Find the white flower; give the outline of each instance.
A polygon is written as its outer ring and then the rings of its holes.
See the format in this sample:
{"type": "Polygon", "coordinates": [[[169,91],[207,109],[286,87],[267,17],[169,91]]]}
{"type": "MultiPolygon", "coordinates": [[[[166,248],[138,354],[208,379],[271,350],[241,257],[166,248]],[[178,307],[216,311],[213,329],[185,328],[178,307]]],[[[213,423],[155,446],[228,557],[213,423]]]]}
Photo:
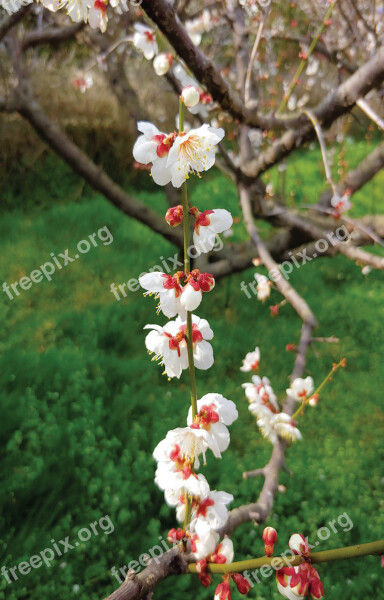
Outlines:
{"type": "Polygon", "coordinates": [[[189,178],[189,174],[195,172],[200,172],[209,170],[214,164],[215,160],[215,146],[224,138],[224,130],[211,128],[207,123],[196,129],[192,129],[187,133],[182,133],[177,136],[169,152],[167,163],[167,167],[171,174],[173,186],[179,188],[189,178]]]}
{"type": "Polygon", "coordinates": [[[204,454],[209,447],[217,453],[217,447],[214,440],[206,430],[195,430],[189,427],[184,428],[177,428],[168,432],[166,438],[160,441],[153,452],[153,456],[158,463],[155,478],[155,482],[162,490],[167,491],[166,499],[170,504],[175,496],[183,491],[194,496],[205,497],[209,494],[209,486],[203,474],[196,474],[195,469],[199,467],[198,455],[204,454]]]}
{"type": "MultiPolygon", "coordinates": [[[[162,359],[160,364],[164,364],[166,374],[170,377],[180,377],[182,370],[188,368],[188,358],[186,338],[186,333],[187,325],[179,316],[175,321],[170,321],[163,327],[154,324],[146,325],[144,329],[153,329],[147,336],[145,341],[148,352],[156,354],[153,360],[162,359]]],[[[192,314],[193,330],[192,334],[193,344],[193,354],[195,366],[200,369],[205,370],[211,367],[213,363],[213,353],[212,346],[205,340],[212,340],[213,333],[207,321],[192,314]]]]}
{"type": "Polygon", "coordinates": [[[245,383],[241,385],[245,390],[245,394],[247,398],[250,403],[264,404],[268,405],[268,404],[272,405],[277,412],[279,409],[276,396],[271,386],[270,381],[267,377],[260,378],[259,376],[255,375],[252,378],[252,383],[245,383]]]}
{"type": "Polygon", "coordinates": [[[214,552],[215,549],[219,540],[219,534],[210,528],[208,522],[202,519],[197,519],[194,528],[195,532],[191,539],[191,551],[193,554],[196,561],[206,557],[214,552]]]}
{"type": "Polygon", "coordinates": [[[254,276],[257,282],[257,296],[258,300],[263,301],[267,299],[270,295],[271,291],[271,283],[267,277],[266,276],[255,273],[254,276]]]}
{"type": "Polygon", "coordinates": [[[310,376],[304,379],[300,378],[296,378],[292,383],[290,387],[286,391],[287,395],[291,398],[297,401],[302,402],[311,395],[314,390],[314,381],[310,376]]]}
{"type": "Polygon", "coordinates": [[[216,560],[214,561],[220,564],[229,564],[233,562],[234,554],[233,542],[229,537],[225,537],[219,544],[215,550],[214,557],[216,560]]]}
{"type": "Polygon", "coordinates": [[[196,106],[200,100],[200,93],[198,88],[192,85],[187,85],[189,86],[184,87],[181,94],[181,99],[187,108],[191,108],[196,106]]]}
{"type": "Polygon", "coordinates": [[[248,372],[258,370],[260,358],[260,352],[259,347],[256,347],[254,351],[247,353],[244,359],[243,360],[243,364],[240,368],[240,370],[244,372],[248,372]]]}
{"type": "Polygon", "coordinates": [[[257,424],[263,436],[267,439],[273,444],[275,444],[278,438],[277,433],[273,425],[273,421],[272,420],[275,415],[271,410],[266,410],[263,416],[257,420],[257,424]]]}
{"type": "Polygon", "coordinates": [[[202,298],[203,292],[208,292],[212,290],[215,284],[214,278],[209,273],[200,273],[199,269],[194,269],[187,275],[186,279],[187,283],[182,289],[182,292],[180,300],[182,307],[187,311],[191,312],[197,309],[201,302],[202,298]]]}
{"type": "Polygon", "coordinates": [[[302,435],[298,428],[297,429],[292,421],[292,417],[285,413],[280,413],[271,418],[271,423],[278,436],[292,443],[298,440],[302,440],[302,435]]]}
{"type": "Polygon", "coordinates": [[[350,201],[350,194],[347,190],[341,197],[337,194],[333,195],[331,200],[331,204],[335,210],[335,216],[339,216],[343,213],[351,209],[352,205],[350,201]]]}
{"type": "Polygon", "coordinates": [[[213,451],[216,457],[220,457],[222,452],[226,450],[229,444],[230,438],[227,426],[231,425],[238,417],[238,412],[235,405],[232,401],[226,399],[220,394],[214,393],[210,393],[203,396],[197,403],[198,413],[193,421],[192,415],[192,408],[189,409],[187,420],[188,425],[197,431],[202,429],[208,432],[214,440],[219,450],[217,454],[213,451]]]}
{"type": "MultiPolygon", "coordinates": [[[[192,76],[188,75],[183,66],[179,64],[174,68],[174,76],[178,79],[180,83],[182,88],[189,86],[193,86],[199,91],[200,95],[200,102],[195,106],[191,107],[187,107],[189,112],[195,115],[199,114],[202,119],[207,119],[209,115],[207,108],[212,104],[212,97],[207,93],[200,87],[198,82],[192,76]]],[[[213,123],[211,123],[212,128],[217,126],[213,123]]],[[[185,127],[183,131],[188,131],[185,127]]]]}
{"type": "Polygon", "coordinates": [[[197,46],[200,45],[203,33],[211,30],[212,26],[212,21],[210,12],[208,10],[204,10],[196,19],[190,20],[185,21],[185,28],[194,44],[197,46]]]}
{"type": "Polygon", "coordinates": [[[153,61],[153,65],[155,73],[159,76],[164,76],[169,70],[173,62],[173,58],[171,54],[164,53],[160,53],[155,57],[153,61]]]}
{"type": "Polygon", "coordinates": [[[194,507],[192,511],[191,527],[195,518],[207,521],[211,529],[217,530],[224,526],[227,521],[228,515],[228,510],[226,505],[233,501],[233,496],[223,491],[211,491],[206,499],[200,500],[198,506],[194,507]]]}
{"type": "Polygon", "coordinates": [[[108,20],[106,12],[106,3],[102,0],[96,0],[93,5],[89,9],[88,18],[88,22],[91,28],[96,29],[100,29],[101,32],[106,32],[108,20]]]}
{"type": "Polygon", "coordinates": [[[178,273],[173,276],[157,272],[152,272],[139,277],[139,284],[150,294],[155,294],[159,299],[159,310],[161,310],[166,317],[171,318],[178,314],[183,318],[186,318],[186,312],[184,306],[180,303],[182,290],[180,283],[180,277],[178,273]]]}
{"type": "Polygon", "coordinates": [[[155,183],[162,186],[168,184],[171,180],[171,175],[167,165],[168,156],[170,148],[175,138],[176,133],[167,135],[161,132],[152,124],[148,122],[140,121],[137,126],[139,131],[143,134],[137,140],[133,148],[133,155],[136,161],[142,164],[147,164],[152,163],[151,172],[153,179],[155,183]]]}
{"type": "MultiPolygon", "coordinates": [[[[207,494],[193,497],[191,520],[191,532],[197,519],[202,519],[207,521],[211,528],[217,530],[224,526],[228,517],[228,510],[226,505],[233,501],[233,496],[223,491],[210,491],[208,486],[207,494]]],[[[186,505],[186,500],[184,492],[178,493],[167,490],[165,493],[165,498],[168,504],[176,507],[176,514],[178,522],[184,522],[186,505]]]]}
{"type": "Polygon", "coordinates": [[[192,208],[191,211],[195,219],[193,239],[195,250],[198,256],[202,253],[206,253],[212,250],[215,244],[217,234],[222,233],[227,230],[232,226],[233,222],[232,216],[228,211],[224,209],[208,210],[201,212],[196,208],[192,208]]]}
{"type": "Polygon", "coordinates": [[[141,23],[135,23],[134,27],[135,31],[133,41],[134,46],[144,54],[144,56],[147,60],[151,60],[158,52],[158,48],[154,31],[149,27],[141,23]]]}

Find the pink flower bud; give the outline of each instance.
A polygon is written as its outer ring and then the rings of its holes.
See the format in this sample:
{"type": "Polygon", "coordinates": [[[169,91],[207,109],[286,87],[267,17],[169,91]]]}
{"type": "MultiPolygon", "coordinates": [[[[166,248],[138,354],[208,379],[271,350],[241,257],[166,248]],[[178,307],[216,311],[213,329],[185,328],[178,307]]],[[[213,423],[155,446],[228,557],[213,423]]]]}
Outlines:
{"type": "Polygon", "coordinates": [[[179,528],[178,529],[172,528],[168,533],[167,537],[168,541],[172,543],[176,543],[181,540],[185,537],[185,532],[183,529],[179,528]]]}
{"type": "Polygon", "coordinates": [[[266,556],[272,556],[274,548],[274,545],[277,541],[277,533],[275,529],[271,527],[266,527],[263,531],[262,538],[264,542],[265,546],[265,552],[266,556]]]}
{"type": "Polygon", "coordinates": [[[217,586],[215,593],[214,600],[231,600],[231,594],[229,582],[228,580],[225,580],[217,586]]]}
{"type": "Polygon", "coordinates": [[[211,580],[211,575],[208,573],[203,573],[198,575],[201,583],[204,587],[208,587],[211,583],[212,579],[211,580]]]}
{"type": "Polygon", "coordinates": [[[183,220],[183,209],[182,205],[178,205],[167,210],[166,214],[165,219],[170,226],[175,227],[181,224],[183,220]]]}
{"type": "Polygon", "coordinates": [[[201,559],[196,562],[196,570],[198,574],[202,574],[205,573],[207,566],[207,560],[205,559],[201,559]]]}
{"type": "Polygon", "coordinates": [[[187,108],[191,108],[197,105],[200,101],[200,93],[198,89],[194,86],[190,85],[183,88],[181,95],[181,99],[187,108]]]}
{"type": "Polygon", "coordinates": [[[324,592],[322,583],[319,579],[315,578],[311,580],[310,589],[310,594],[311,600],[318,600],[323,598],[324,596],[324,592]]]}
{"type": "Polygon", "coordinates": [[[289,540],[289,547],[295,554],[305,556],[309,556],[310,552],[308,542],[303,535],[299,534],[293,534],[289,540]]]}
{"type": "Polygon", "coordinates": [[[232,577],[236,585],[238,590],[241,594],[245,595],[250,591],[251,587],[251,586],[248,580],[239,573],[233,573],[232,577]]]}

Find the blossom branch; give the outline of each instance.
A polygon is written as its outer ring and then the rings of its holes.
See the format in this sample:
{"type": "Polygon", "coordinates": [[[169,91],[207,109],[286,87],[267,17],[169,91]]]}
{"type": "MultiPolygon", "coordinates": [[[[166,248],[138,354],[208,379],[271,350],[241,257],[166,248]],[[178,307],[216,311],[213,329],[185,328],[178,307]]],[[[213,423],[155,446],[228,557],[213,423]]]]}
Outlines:
{"type": "MultiPolygon", "coordinates": [[[[325,551],[310,554],[311,563],[318,564],[339,560],[352,559],[364,556],[377,556],[383,554],[384,550],[384,540],[372,542],[325,551]]],[[[271,566],[276,570],[286,566],[296,566],[304,562],[304,557],[298,556],[286,558],[276,557],[263,557],[221,565],[211,564],[207,569],[214,574],[220,573],[241,572],[250,569],[260,568],[264,566],[271,566]]],[[[191,563],[188,567],[188,573],[196,573],[196,565],[191,563]]]]}

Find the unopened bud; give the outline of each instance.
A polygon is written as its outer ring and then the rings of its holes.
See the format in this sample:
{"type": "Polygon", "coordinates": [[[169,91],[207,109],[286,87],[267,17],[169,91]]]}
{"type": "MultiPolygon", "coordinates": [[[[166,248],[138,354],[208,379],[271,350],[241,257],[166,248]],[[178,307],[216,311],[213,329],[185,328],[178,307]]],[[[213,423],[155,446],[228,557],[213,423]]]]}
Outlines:
{"type": "Polygon", "coordinates": [[[290,538],[288,543],[289,547],[295,554],[304,556],[308,556],[310,553],[308,542],[303,535],[299,534],[293,534],[290,538]]]}
{"type": "Polygon", "coordinates": [[[187,108],[191,108],[199,104],[200,100],[200,93],[198,89],[194,86],[190,85],[183,88],[181,95],[181,99],[187,108]]]}
{"type": "Polygon", "coordinates": [[[178,205],[167,210],[166,214],[165,219],[170,226],[175,227],[181,224],[183,220],[183,207],[182,205],[178,205]]]}
{"type": "Polygon", "coordinates": [[[155,72],[158,76],[162,76],[166,74],[169,70],[173,62],[173,58],[171,54],[161,53],[154,58],[153,65],[155,72]]]}
{"type": "Polygon", "coordinates": [[[272,556],[274,548],[274,545],[277,541],[277,533],[275,529],[271,527],[266,527],[263,531],[262,538],[264,542],[265,546],[265,552],[266,556],[272,556]]]}
{"type": "Polygon", "coordinates": [[[236,585],[239,592],[244,595],[246,594],[250,591],[251,587],[250,583],[249,582],[244,576],[239,573],[233,573],[232,577],[236,585]]]}

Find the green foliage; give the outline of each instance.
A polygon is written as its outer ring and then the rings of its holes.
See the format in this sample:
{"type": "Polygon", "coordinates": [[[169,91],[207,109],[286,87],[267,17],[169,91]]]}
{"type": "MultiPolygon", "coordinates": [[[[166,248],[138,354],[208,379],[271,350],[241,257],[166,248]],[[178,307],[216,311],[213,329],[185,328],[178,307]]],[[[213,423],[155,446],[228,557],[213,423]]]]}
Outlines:
{"type": "MultiPolygon", "coordinates": [[[[118,302],[110,291],[110,283],[121,284],[176,253],[172,246],[136,222],[125,217],[100,197],[68,196],[69,180],[63,176],[49,182],[37,180],[19,193],[41,197],[41,211],[34,201],[23,214],[17,207],[3,215],[0,227],[3,281],[14,282],[67,248],[73,255],[77,242],[106,225],[115,237],[111,245],[100,244],[54,275],[51,282],[42,281],[12,300],[1,294],[0,370],[2,415],[0,423],[1,473],[0,566],[12,567],[69,536],[73,544],[79,530],[109,514],[114,526],[114,533],[95,535],[52,563],[51,567],[42,566],[9,585],[0,575],[0,600],[71,598],[98,600],[117,587],[109,569],[126,565],[153,547],[175,522],[173,510],[168,508],[153,481],[155,466],[150,453],[168,429],[183,425],[188,407],[188,379],[185,373],[179,381],[168,381],[145,353],[143,325],[166,320],[154,314],[154,299],[143,299],[140,291],[130,292],[118,302]]],[[[291,532],[302,532],[315,544],[317,530],[346,512],[354,524],[350,531],[336,523],[337,532],[318,545],[320,550],[379,539],[384,533],[383,484],[382,480],[384,416],[382,394],[384,378],[381,362],[384,349],[380,325],[384,318],[381,274],[373,272],[364,278],[359,268],[343,257],[314,261],[292,273],[292,282],[306,298],[319,319],[318,336],[339,336],[339,345],[317,344],[309,352],[308,373],[319,383],[334,361],[346,355],[349,367],[338,373],[323,395],[317,409],[310,409],[300,425],[304,440],[290,449],[287,462],[294,475],[280,475],[287,492],[278,494],[269,523],[279,531],[277,551],[283,552],[291,532]]],[[[298,342],[300,323],[291,307],[284,307],[279,317],[271,320],[268,307],[240,291],[240,281],[251,282],[253,269],[219,283],[210,297],[204,299],[199,313],[208,319],[214,331],[215,365],[209,372],[198,371],[198,395],[217,390],[236,402],[241,416],[231,429],[231,447],[220,462],[210,457],[204,471],[213,487],[234,493],[236,506],[257,498],[262,479],[242,480],[242,471],[264,466],[272,447],[260,437],[240,386],[250,378],[238,371],[244,354],[259,344],[262,353],[261,374],[269,376],[276,391],[282,398],[295,357],[285,351],[285,344],[298,342]]],[[[377,557],[320,566],[328,599],[337,600],[382,597],[384,582],[377,557]]],[[[225,207],[240,216],[234,189],[221,176],[214,175],[193,188],[192,202],[201,208],[225,207]]],[[[289,167],[289,185],[300,183],[296,201],[308,202],[323,185],[318,153],[309,153],[289,167]]],[[[163,582],[156,591],[156,598],[177,598],[183,593],[200,598],[212,598],[213,588],[204,589],[189,576],[163,582]]],[[[237,560],[262,554],[261,529],[249,524],[237,530],[234,539],[237,560]]],[[[371,206],[380,207],[381,176],[354,200],[357,215],[371,206]]],[[[273,578],[254,587],[250,597],[278,598],[273,578]]],[[[166,206],[162,192],[141,192],[142,199],[162,212],[166,206]]],[[[227,243],[246,236],[240,223],[227,243]]]]}

